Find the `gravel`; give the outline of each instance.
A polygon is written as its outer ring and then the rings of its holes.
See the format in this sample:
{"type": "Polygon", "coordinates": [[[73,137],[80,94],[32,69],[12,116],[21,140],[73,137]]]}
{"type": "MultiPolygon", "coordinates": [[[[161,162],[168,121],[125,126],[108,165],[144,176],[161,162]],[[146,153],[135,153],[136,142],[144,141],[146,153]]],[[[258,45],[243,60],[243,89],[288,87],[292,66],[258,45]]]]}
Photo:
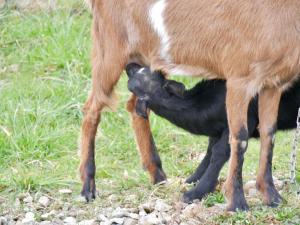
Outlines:
{"type": "MultiPolygon", "coordinates": [[[[178,200],[171,202],[155,196],[151,196],[141,204],[133,207],[131,203],[129,208],[120,203],[108,204],[104,207],[96,201],[88,204],[85,202],[77,201],[77,197],[72,196],[72,191],[67,189],[62,189],[54,196],[39,193],[31,194],[27,193],[18,195],[14,204],[15,208],[11,211],[0,212],[0,225],[93,225],[132,225],[136,224],[143,225],[161,225],[166,224],[177,225],[206,224],[211,218],[225,213],[225,204],[216,204],[210,208],[205,207],[203,202],[199,201],[188,205],[178,200]]],[[[249,181],[244,186],[246,195],[251,199],[258,199],[258,194],[255,185],[255,181],[249,181]]],[[[277,179],[274,182],[280,191],[284,186],[284,182],[277,179]]],[[[104,197],[109,199],[109,196],[104,197]]]]}

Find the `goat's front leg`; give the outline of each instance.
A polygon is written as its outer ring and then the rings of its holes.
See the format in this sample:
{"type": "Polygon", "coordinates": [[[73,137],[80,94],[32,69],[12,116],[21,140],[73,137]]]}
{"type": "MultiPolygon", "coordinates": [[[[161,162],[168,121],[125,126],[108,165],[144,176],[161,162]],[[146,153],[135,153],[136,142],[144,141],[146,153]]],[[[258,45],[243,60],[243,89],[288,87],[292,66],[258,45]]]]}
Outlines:
{"type": "Polygon", "coordinates": [[[229,158],[230,154],[230,147],[228,143],[228,136],[229,131],[225,130],[222,135],[214,145],[212,146],[211,155],[208,166],[204,169],[206,169],[198,184],[193,188],[184,194],[184,202],[189,203],[197,199],[201,199],[206,195],[214,191],[218,181],[219,174],[222,168],[225,163],[229,158]]]}
{"type": "Polygon", "coordinates": [[[158,153],[155,144],[151,131],[150,126],[149,120],[137,115],[136,110],[136,106],[137,100],[136,96],[132,95],[131,99],[127,102],[127,110],[131,113],[132,123],[133,128],[135,133],[136,140],[141,157],[143,166],[150,174],[152,183],[156,184],[166,180],[166,176],[162,168],[162,164],[158,153]]]}
{"type": "Polygon", "coordinates": [[[248,106],[251,98],[247,94],[245,88],[241,87],[240,88],[238,83],[232,84],[227,80],[227,91],[226,102],[227,112],[230,134],[230,144],[231,150],[230,154],[229,169],[224,187],[225,196],[228,202],[227,205],[227,210],[229,211],[244,210],[248,209],[247,201],[246,203],[243,187],[242,172],[243,163],[244,159],[244,154],[247,148],[248,140],[247,117],[248,106]]]}
{"type": "Polygon", "coordinates": [[[220,138],[209,137],[209,143],[206,154],[204,158],[199,165],[194,173],[187,178],[186,183],[195,183],[199,181],[208,168],[212,155],[212,149],[213,147],[219,139],[220,138]]]}
{"type": "Polygon", "coordinates": [[[274,145],[277,120],[278,109],[281,95],[281,91],[274,89],[265,89],[260,93],[259,98],[259,118],[260,124],[259,126],[261,142],[261,147],[259,167],[257,179],[257,188],[261,193],[263,198],[263,202],[268,205],[273,207],[278,206],[282,199],[275,187],[273,180],[272,173],[272,163],[273,149],[274,145]]]}

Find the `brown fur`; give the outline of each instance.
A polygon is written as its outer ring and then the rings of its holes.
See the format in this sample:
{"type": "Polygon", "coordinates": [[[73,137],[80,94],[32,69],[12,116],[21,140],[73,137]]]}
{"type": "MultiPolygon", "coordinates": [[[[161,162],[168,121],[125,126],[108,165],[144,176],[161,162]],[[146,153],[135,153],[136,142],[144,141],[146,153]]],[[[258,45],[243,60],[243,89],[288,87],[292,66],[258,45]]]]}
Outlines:
{"type": "Polygon", "coordinates": [[[136,97],[132,96],[130,100],[128,101],[127,106],[127,110],[131,113],[132,123],[133,128],[136,136],[136,142],[138,146],[140,153],[144,169],[148,170],[150,174],[152,183],[157,183],[162,181],[167,178],[164,172],[163,172],[158,154],[156,154],[156,150],[154,144],[150,128],[150,121],[138,116],[135,110],[136,101],[136,97]]]}
{"type": "MultiPolygon", "coordinates": [[[[94,149],[89,149],[89,145],[93,143],[102,108],[112,104],[112,91],[119,78],[126,63],[134,61],[150,66],[154,70],[159,69],[169,74],[174,69],[181,69],[190,74],[211,78],[227,79],[228,88],[227,107],[229,124],[231,135],[231,155],[229,173],[225,187],[229,203],[229,208],[246,208],[244,203],[236,202],[234,197],[236,192],[235,182],[240,179],[237,174],[241,172],[242,160],[238,160],[240,144],[239,133],[241,129],[246,128],[246,113],[250,99],[256,94],[269,89],[285,90],[295,79],[300,70],[300,0],[269,0],[263,1],[255,0],[251,1],[245,0],[166,0],[166,8],[164,14],[166,30],[170,36],[168,54],[168,58],[162,56],[161,51],[162,47],[160,38],[149,21],[148,11],[157,0],[90,0],[93,16],[93,85],[91,93],[86,105],[86,111],[82,127],[82,142],[81,171],[83,183],[87,183],[85,167],[94,155],[94,149]]],[[[149,161],[149,124],[142,122],[133,114],[133,121],[138,143],[144,163],[152,170],[148,165],[149,161]]],[[[277,107],[272,108],[271,111],[264,109],[267,105],[262,100],[260,117],[261,127],[270,126],[277,114],[277,107]],[[264,121],[266,113],[272,115],[271,119],[264,121]]],[[[266,162],[264,154],[271,149],[267,135],[262,134],[262,157],[260,167],[263,172],[266,162]]],[[[258,177],[258,184],[262,183],[258,177]]]]}
{"type": "Polygon", "coordinates": [[[261,193],[263,198],[263,202],[268,205],[271,205],[277,202],[277,205],[281,199],[273,199],[277,197],[280,198],[278,193],[275,188],[272,175],[272,160],[275,130],[277,119],[277,114],[280,100],[281,92],[275,89],[268,89],[261,91],[259,99],[259,117],[261,121],[260,124],[261,148],[259,167],[257,178],[257,187],[261,193]]]}

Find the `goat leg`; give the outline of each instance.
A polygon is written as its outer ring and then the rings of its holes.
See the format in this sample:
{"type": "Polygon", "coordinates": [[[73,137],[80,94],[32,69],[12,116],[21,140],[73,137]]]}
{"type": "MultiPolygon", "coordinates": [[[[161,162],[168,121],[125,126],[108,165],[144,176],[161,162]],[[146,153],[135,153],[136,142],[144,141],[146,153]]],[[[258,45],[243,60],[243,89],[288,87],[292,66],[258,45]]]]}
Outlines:
{"type": "Polygon", "coordinates": [[[227,89],[226,104],[227,112],[230,134],[230,144],[231,150],[230,155],[229,168],[227,177],[226,181],[224,185],[224,193],[227,200],[227,210],[230,211],[243,210],[247,210],[248,206],[245,197],[243,187],[242,174],[242,170],[244,159],[244,154],[247,148],[248,142],[247,116],[248,106],[252,96],[248,96],[245,88],[239,86],[237,83],[233,82],[227,81],[227,89]]]}
{"type": "MultiPolygon", "coordinates": [[[[166,180],[166,175],[163,170],[161,161],[159,155],[157,151],[150,127],[150,121],[145,119],[137,114],[136,110],[137,98],[136,96],[132,95],[131,99],[127,102],[127,110],[131,113],[132,123],[133,128],[135,133],[136,140],[144,168],[149,172],[151,177],[152,183],[156,184],[166,180]]],[[[147,116],[148,118],[148,113],[147,116]]]]}
{"type": "Polygon", "coordinates": [[[263,198],[263,202],[267,205],[274,207],[278,206],[282,200],[282,198],[276,189],[274,183],[272,175],[272,160],[275,137],[278,110],[281,94],[279,90],[271,89],[265,89],[260,93],[259,98],[259,114],[260,128],[259,126],[261,141],[261,148],[259,168],[257,178],[257,182],[256,184],[257,188],[261,193],[263,198]]]}

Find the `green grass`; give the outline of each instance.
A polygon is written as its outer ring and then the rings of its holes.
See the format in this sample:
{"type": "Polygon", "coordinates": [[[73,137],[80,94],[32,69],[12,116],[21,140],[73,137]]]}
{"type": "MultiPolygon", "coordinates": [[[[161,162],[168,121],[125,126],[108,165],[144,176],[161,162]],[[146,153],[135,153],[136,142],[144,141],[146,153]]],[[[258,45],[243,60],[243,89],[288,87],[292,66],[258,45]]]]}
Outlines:
{"type": "MultiPolygon", "coordinates": [[[[25,191],[53,191],[63,187],[69,187],[79,194],[80,184],[77,170],[79,161],[77,147],[82,116],[81,109],[90,88],[90,28],[91,16],[82,6],[80,1],[73,0],[67,3],[62,1],[58,10],[50,13],[36,12],[32,14],[5,9],[0,12],[0,168],[0,196],[12,198],[25,191]]],[[[138,193],[137,203],[147,199],[150,193],[168,198],[180,191],[173,187],[158,188],[150,184],[148,174],[142,170],[134,139],[134,135],[130,125],[130,118],[124,107],[129,96],[126,86],[126,76],[122,76],[117,88],[120,103],[117,112],[104,112],[97,137],[97,154],[96,158],[97,170],[97,187],[103,192],[98,204],[105,204],[105,196],[116,194],[118,199],[122,204],[127,202],[124,196],[138,193]],[[128,173],[128,177],[124,177],[124,173],[128,173]]],[[[161,156],[164,168],[170,178],[179,177],[184,178],[194,170],[198,162],[189,159],[193,153],[206,152],[207,138],[189,134],[160,118],[153,115],[151,119],[152,130],[161,156]]],[[[299,222],[299,201],[296,201],[292,191],[287,190],[284,194],[289,202],[278,209],[271,209],[260,206],[253,206],[250,213],[238,213],[233,216],[221,216],[215,219],[221,223],[252,224],[256,221],[260,223],[268,223],[268,219],[293,223],[299,222]]],[[[289,155],[291,150],[292,132],[278,132],[274,157],[274,175],[281,179],[289,177],[289,155]]],[[[259,142],[253,139],[249,145],[244,168],[245,180],[253,179],[258,165],[259,151],[259,142]]],[[[219,193],[208,197],[205,201],[207,207],[225,201],[219,193]]],[[[197,80],[179,78],[191,87],[197,80]]],[[[225,178],[226,166],[221,174],[225,178]]],[[[300,175],[298,170],[298,181],[300,175]]]]}

